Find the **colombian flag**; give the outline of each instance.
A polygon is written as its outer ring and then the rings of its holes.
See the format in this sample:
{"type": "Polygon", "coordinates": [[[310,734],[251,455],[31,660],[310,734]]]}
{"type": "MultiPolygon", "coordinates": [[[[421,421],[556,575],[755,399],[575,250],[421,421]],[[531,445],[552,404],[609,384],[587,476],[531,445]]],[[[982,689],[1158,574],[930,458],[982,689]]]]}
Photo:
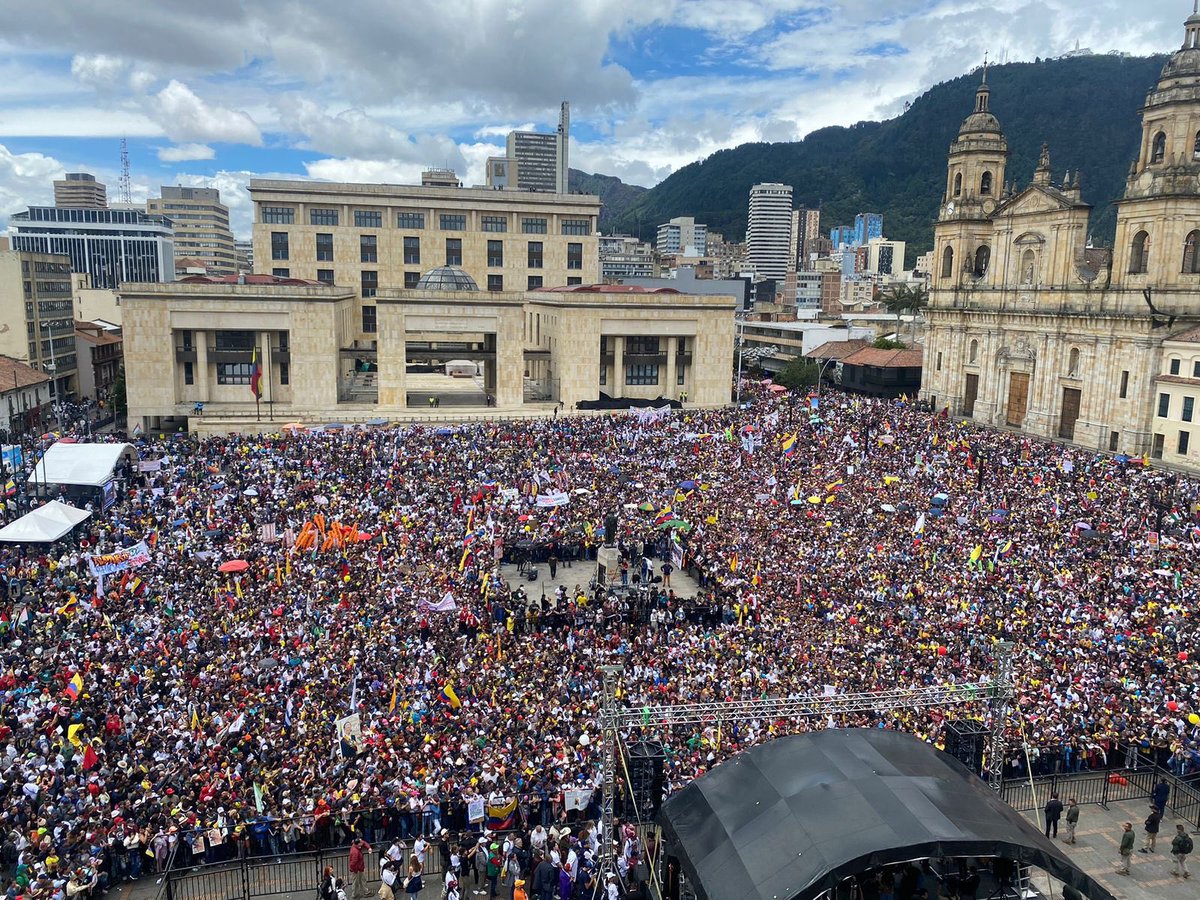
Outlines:
{"type": "Polygon", "coordinates": [[[461,707],[461,702],[450,683],[447,683],[443,688],[439,696],[440,702],[447,704],[453,709],[457,709],[461,707]]]}
{"type": "Polygon", "coordinates": [[[261,398],[262,394],[261,388],[262,368],[257,358],[257,347],[255,347],[252,353],[252,362],[251,360],[252,372],[250,382],[251,391],[256,400],[261,398]]]}
{"type": "Polygon", "coordinates": [[[798,435],[798,432],[794,432],[793,434],[785,438],[782,445],[782,449],[785,456],[790,456],[794,453],[798,435]]]}
{"type": "Polygon", "coordinates": [[[68,682],[64,691],[67,697],[73,701],[77,700],[83,690],[83,681],[80,674],[77,671],[68,682]]]}
{"type": "Polygon", "coordinates": [[[517,799],[514,798],[505,803],[494,805],[486,804],[486,828],[493,831],[505,831],[514,829],[517,825],[517,799]]]}

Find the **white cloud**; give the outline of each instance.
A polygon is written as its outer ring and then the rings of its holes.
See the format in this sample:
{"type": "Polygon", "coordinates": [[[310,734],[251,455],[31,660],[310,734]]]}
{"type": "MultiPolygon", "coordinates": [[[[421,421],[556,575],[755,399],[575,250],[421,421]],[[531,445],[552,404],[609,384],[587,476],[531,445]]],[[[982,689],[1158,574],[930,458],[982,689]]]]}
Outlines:
{"type": "Polygon", "coordinates": [[[0,143],[0,230],[7,226],[7,217],[26,206],[52,202],[52,181],[63,176],[66,168],[57,160],[39,153],[13,153],[0,143]]]}
{"type": "Polygon", "coordinates": [[[206,160],[215,158],[215,150],[211,147],[204,144],[190,143],[186,143],[173,146],[159,148],[156,153],[160,161],[169,163],[198,160],[206,160]]]}
{"type": "Polygon", "coordinates": [[[358,182],[372,184],[410,184],[419,183],[421,172],[427,167],[419,163],[406,162],[398,160],[371,160],[348,158],[327,158],[305,163],[308,176],[315,179],[339,182],[358,182]]]}
{"type": "Polygon", "coordinates": [[[256,124],[246,113],[209,104],[198,96],[184,83],[173,79],[154,98],[152,106],[164,131],[174,140],[206,142],[213,141],[262,145],[262,137],[256,124]]]}
{"type": "Polygon", "coordinates": [[[477,129],[474,134],[477,138],[496,137],[506,138],[509,133],[513,131],[532,131],[536,129],[535,123],[531,122],[518,125],[490,125],[477,129]]]}

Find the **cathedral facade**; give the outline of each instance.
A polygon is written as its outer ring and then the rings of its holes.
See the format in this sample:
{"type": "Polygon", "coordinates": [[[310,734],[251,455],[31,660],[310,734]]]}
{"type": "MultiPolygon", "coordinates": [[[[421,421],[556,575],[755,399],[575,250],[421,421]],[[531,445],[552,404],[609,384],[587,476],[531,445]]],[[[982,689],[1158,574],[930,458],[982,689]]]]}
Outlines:
{"type": "Polygon", "coordinates": [[[1045,145],[1031,183],[1021,189],[1006,180],[1007,144],[999,123],[989,109],[990,93],[985,74],[974,105],[950,149],[945,193],[935,228],[934,267],[928,309],[921,397],[959,417],[1105,450],[1164,456],[1164,428],[1159,420],[1158,381],[1163,372],[1163,343],[1200,323],[1200,14],[1186,20],[1184,45],[1168,62],[1141,110],[1142,141],[1120,202],[1113,249],[1088,246],[1089,205],[1082,201],[1079,173],[1055,180],[1045,145]]]}

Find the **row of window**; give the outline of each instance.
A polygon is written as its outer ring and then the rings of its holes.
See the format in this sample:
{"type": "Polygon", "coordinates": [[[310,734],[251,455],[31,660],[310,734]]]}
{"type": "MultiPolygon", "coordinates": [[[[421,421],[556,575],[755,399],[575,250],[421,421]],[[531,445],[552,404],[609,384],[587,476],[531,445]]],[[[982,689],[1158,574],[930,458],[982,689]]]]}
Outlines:
{"type": "MultiPolygon", "coordinates": [[[[1134,235],[1131,244],[1130,260],[1128,270],[1130,274],[1144,274],[1148,272],[1151,246],[1150,237],[1147,231],[1141,230],[1134,235]]],[[[1186,236],[1182,252],[1181,267],[1181,274],[1200,274],[1200,253],[1196,252],[1200,241],[1200,230],[1193,230],[1186,236]]]]}
{"type": "MultiPolygon", "coordinates": [[[[1157,416],[1160,418],[1170,418],[1171,395],[1167,393],[1159,393],[1157,416]]],[[[1193,421],[1195,406],[1195,399],[1192,397],[1184,397],[1181,412],[1181,421],[1188,422],[1193,421]]]]}
{"type": "MultiPolygon", "coordinates": [[[[637,365],[625,366],[625,386],[654,386],[660,384],[660,367],[656,365],[637,365]]],[[[608,365],[600,365],[599,383],[602,387],[608,384],[608,365]]],[[[684,386],[686,373],[684,367],[680,366],[677,370],[677,385],[684,386]]]]}
{"type": "MultiPolygon", "coordinates": [[[[360,291],[363,298],[376,297],[379,285],[377,271],[361,271],[360,276],[360,291]]],[[[504,276],[499,274],[487,274],[487,291],[504,291],[504,276]]],[[[405,271],[404,276],[404,289],[415,289],[422,275],[420,271],[405,271]]],[[[335,285],[335,272],[331,269],[317,269],[316,280],[324,284],[335,285]]],[[[527,276],[525,290],[537,290],[544,287],[544,276],[527,276]]],[[[272,268],[272,276],[283,278],[291,277],[290,268],[272,268]]],[[[581,277],[567,277],[567,286],[577,286],[582,284],[581,277]]]]}
{"type": "MultiPolygon", "coordinates": [[[[316,233],[315,238],[315,253],[317,262],[334,261],[334,242],[332,233],[316,233]]],[[[271,259],[276,260],[288,260],[290,256],[289,232],[271,232],[271,259]]],[[[376,235],[360,235],[359,262],[378,262],[378,243],[376,235]]],[[[420,237],[404,237],[404,265],[419,265],[421,261],[420,237]]],[[[504,264],[504,241],[490,239],[487,243],[487,266],[501,268],[504,264]]],[[[544,268],[544,242],[531,240],[527,245],[527,268],[544,268]]],[[[446,265],[462,266],[462,238],[447,238],[445,243],[446,265]]],[[[567,244],[567,270],[583,270],[583,244],[572,242],[567,244]]]]}
{"type": "MultiPolygon", "coordinates": [[[[295,209],[291,207],[264,206],[261,210],[261,221],[265,224],[295,224],[295,209]]],[[[396,213],[396,227],[403,230],[424,230],[426,226],[426,215],[422,212],[401,211],[396,213]]],[[[340,224],[340,213],[338,209],[314,208],[309,210],[309,225],[336,226],[340,224]]],[[[355,210],[353,214],[354,227],[373,228],[384,228],[382,211],[355,210]]],[[[445,231],[467,231],[467,214],[442,213],[438,215],[439,229],[445,231]]],[[[587,219],[561,219],[561,234],[586,236],[591,234],[591,221],[587,219]]],[[[544,217],[521,217],[521,233],[534,234],[548,234],[548,219],[544,217]]],[[[487,232],[508,232],[508,216],[481,215],[481,230],[487,232]]]]}
{"type": "MultiPolygon", "coordinates": [[[[216,366],[218,385],[250,385],[255,366],[247,363],[221,363],[216,366]]],[[[184,362],[184,385],[195,385],[195,364],[191,362],[184,362]]],[[[284,385],[290,385],[290,365],[285,362],[278,363],[279,371],[279,384],[284,385]]]]}

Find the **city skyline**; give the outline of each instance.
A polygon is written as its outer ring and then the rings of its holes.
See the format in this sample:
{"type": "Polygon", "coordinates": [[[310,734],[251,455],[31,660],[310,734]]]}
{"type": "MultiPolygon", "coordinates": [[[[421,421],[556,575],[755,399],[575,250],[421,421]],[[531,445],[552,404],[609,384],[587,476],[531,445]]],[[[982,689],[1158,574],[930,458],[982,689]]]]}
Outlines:
{"type": "Polygon", "coordinates": [[[424,166],[451,166],[467,184],[483,184],[486,157],[503,154],[506,133],[515,128],[553,131],[562,98],[572,102],[572,164],[648,187],[689,162],[742,142],[797,140],[818,127],[896,115],[910,98],[991,58],[1012,61],[1062,54],[1076,47],[1144,54],[1173,46],[1184,0],[1151,0],[1135,9],[1114,0],[1000,0],[982,9],[963,0],[899,0],[882,13],[861,0],[825,4],[814,0],[591,0],[572,6],[544,0],[474,0],[421,15],[419,2],[395,9],[366,1],[340,5],[336,17],[317,5],[303,19],[271,0],[251,6],[225,1],[202,11],[181,3],[111,3],[91,10],[52,0],[34,7],[0,0],[6,23],[0,95],[0,225],[26,204],[49,202],[52,181],[66,171],[90,171],[112,188],[117,181],[119,139],[129,138],[135,200],[156,194],[159,184],[216,187],[230,206],[234,232],[246,236],[251,206],[244,187],[251,176],[296,176],[341,181],[416,182],[424,166]]]}

